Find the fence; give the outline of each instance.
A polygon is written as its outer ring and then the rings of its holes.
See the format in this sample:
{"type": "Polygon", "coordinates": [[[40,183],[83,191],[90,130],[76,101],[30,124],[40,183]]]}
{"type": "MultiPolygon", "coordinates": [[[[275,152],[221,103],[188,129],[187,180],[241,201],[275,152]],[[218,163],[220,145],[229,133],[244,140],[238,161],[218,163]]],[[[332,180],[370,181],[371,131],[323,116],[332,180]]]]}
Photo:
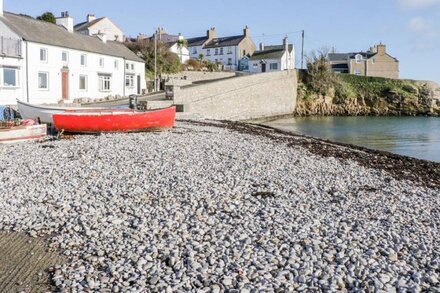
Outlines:
{"type": "Polygon", "coordinates": [[[1,52],[0,50],[1,55],[9,57],[21,57],[22,55],[22,51],[21,40],[13,39],[9,38],[1,37],[0,42],[1,52]]]}

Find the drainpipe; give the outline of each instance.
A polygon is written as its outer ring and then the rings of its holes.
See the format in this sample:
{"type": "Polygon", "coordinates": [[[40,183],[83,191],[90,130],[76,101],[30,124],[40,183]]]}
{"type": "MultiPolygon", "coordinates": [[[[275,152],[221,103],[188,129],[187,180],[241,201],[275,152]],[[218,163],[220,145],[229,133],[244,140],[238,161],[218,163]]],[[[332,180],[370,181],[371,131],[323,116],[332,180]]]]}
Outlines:
{"type": "Polygon", "coordinates": [[[124,61],[123,64],[124,62],[123,66],[124,70],[123,79],[123,97],[127,96],[126,95],[126,83],[125,85],[126,80],[125,82],[126,76],[126,58],[123,58],[124,61]]]}
{"type": "Polygon", "coordinates": [[[31,102],[30,101],[29,94],[29,58],[28,51],[29,53],[28,46],[28,42],[22,41],[25,42],[26,48],[26,81],[27,103],[31,102]]]}

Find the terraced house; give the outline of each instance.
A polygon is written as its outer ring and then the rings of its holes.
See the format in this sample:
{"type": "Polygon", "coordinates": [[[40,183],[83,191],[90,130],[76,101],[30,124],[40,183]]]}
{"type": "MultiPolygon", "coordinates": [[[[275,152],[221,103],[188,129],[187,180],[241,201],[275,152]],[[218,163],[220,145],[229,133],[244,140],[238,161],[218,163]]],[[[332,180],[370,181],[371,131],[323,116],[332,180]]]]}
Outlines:
{"type": "Polygon", "coordinates": [[[382,77],[395,79],[399,79],[399,63],[398,59],[388,54],[386,49],[386,45],[380,44],[371,48],[365,52],[341,53],[332,53],[328,54],[328,61],[332,71],[336,73],[345,73],[364,76],[382,77]]]}
{"type": "Polygon", "coordinates": [[[211,61],[224,66],[225,69],[232,70],[237,70],[238,68],[239,62],[243,56],[252,55],[257,48],[250,35],[250,29],[246,26],[243,30],[243,34],[241,35],[222,37],[217,37],[216,29],[212,28],[208,30],[206,36],[187,39],[189,52],[191,59],[199,59],[202,54],[204,59],[211,61]]]}
{"type": "Polygon", "coordinates": [[[113,41],[108,41],[105,35],[90,36],[74,32],[73,19],[66,13],[56,20],[57,24],[36,20],[30,17],[7,12],[3,12],[3,0],[0,0],[0,35],[1,39],[0,72],[0,105],[15,104],[17,99],[37,104],[46,103],[55,103],[61,100],[69,102],[76,98],[101,98],[111,95],[127,96],[131,94],[140,94],[146,88],[145,73],[145,64],[140,58],[121,43],[113,41]]]}

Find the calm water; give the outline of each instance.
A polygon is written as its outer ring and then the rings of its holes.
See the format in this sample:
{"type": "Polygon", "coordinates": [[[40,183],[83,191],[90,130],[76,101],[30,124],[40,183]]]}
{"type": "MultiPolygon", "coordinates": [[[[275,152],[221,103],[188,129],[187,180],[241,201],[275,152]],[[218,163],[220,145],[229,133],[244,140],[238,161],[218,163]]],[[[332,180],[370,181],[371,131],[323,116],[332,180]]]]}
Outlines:
{"type": "Polygon", "coordinates": [[[281,129],[311,136],[318,137],[344,143],[348,143],[381,150],[422,159],[440,162],[440,118],[416,117],[303,117],[299,118],[294,118],[284,119],[266,123],[267,125],[281,129]]]}

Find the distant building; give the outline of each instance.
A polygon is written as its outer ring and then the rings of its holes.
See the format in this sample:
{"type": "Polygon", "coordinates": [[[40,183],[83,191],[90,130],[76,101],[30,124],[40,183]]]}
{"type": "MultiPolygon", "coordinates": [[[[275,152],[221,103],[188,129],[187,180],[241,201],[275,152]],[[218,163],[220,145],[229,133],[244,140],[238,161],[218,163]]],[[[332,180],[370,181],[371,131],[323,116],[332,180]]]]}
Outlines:
{"type": "Polygon", "coordinates": [[[124,42],[124,32],[115,24],[107,17],[96,18],[94,14],[87,14],[87,20],[74,26],[74,30],[79,33],[91,36],[101,35],[105,35],[108,40],[115,41],[124,42]]]}
{"type": "Polygon", "coordinates": [[[101,98],[111,95],[127,96],[131,94],[141,94],[146,87],[144,61],[122,44],[118,42],[108,41],[105,36],[90,36],[77,33],[73,31],[73,19],[66,13],[56,20],[57,24],[37,20],[33,18],[2,11],[4,7],[0,6],[0,35],[1,39],[0,72],[0,105],[15,104],[17,99],[37,104],[46,103],[56,103],[61,100],[70,101],[76,98],[101,98]]]}
{"type": "Polygon", "coordinates": [[[217,37],[215,28],[208,29],[206,36],[193,38],[188,39],[188,47],[191,59],[198,59],[202,54],[204,59],[223,65],[227,69],[237,71],[240,59],[244,56],[253,54],[256,49],[256,46],[250,35],[250,29],[246,26],[243,31],[242,35],[223,37],[217,37]]]}
{"type": "Polygon", "coordinates": [[[158,40],[156,41],[161,42],[167,46],[170,51],[178,55],[180,62],[183,64],[189,60],[190,56],[189,51],[186,44],[185,39],[181,34],[175,35],[168,34],[163,28],[158,28],[155,33],[149,37],[145,35],[141,34],[136,39],[131,41],[142,40],[147,40],[153,43],[156,35],[158,40]]]}
{"type": "Polygon", "coordinates": [[[242,64],[241,69],[253,73],[259,73],[295,69],[295,55],[294,46],[288,43],[288,39],[289,38],[285,37],[282,45],[266,46],[262,43],[260,43],[259,51],[254,52],[251,57],[245,56],[241,64],[242,64]]]}
{"type": "Polygon", "coordinates": [[[386,45],[380,44],[371,48],[366,52],[342,53],[332,53],[328,54],[328,61],[333,72],[338,73],[342,73],[366,76],[382,77],[395,79],[399,79],[399,60],[388,54],[386,50],[386,45]]]}

